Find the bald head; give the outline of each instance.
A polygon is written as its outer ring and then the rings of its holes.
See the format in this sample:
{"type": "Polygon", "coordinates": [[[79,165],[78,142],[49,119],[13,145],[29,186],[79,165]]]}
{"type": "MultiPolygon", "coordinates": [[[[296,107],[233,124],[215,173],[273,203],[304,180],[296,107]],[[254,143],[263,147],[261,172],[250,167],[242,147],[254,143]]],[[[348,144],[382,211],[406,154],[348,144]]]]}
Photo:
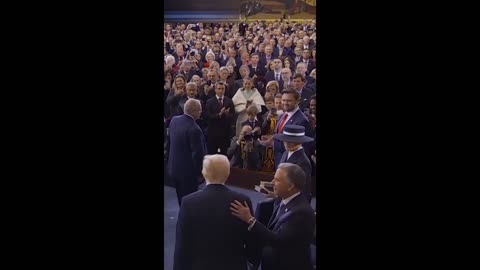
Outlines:
{"type": "Polygon", "coordinates": [[[226,156],[217,154],[213,155],[205,155],[203,162],[203,168],[202,173],[208,185],[209,184],[215,184],[213,183],[221,184],[225,183],[230,173],[230,165],[229,161],[226,156]]]}

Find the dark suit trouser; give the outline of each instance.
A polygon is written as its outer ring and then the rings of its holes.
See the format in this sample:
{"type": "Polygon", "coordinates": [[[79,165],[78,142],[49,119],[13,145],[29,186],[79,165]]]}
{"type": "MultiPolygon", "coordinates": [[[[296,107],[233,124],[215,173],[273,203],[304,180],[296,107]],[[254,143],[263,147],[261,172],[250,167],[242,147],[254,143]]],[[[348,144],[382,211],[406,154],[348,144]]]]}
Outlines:
{"type": "MultiPolygon", "coordinates": [[[[208,135],[207,138],[207,146],[208,154],[210,155],[214,154],[218,154],[218,150],[220,147],[220,154],[227,156],[227,150],[229,146],[229,140],[227,136],[208,135]]],[[[228,130],[225,131],[228,132],[228,130]]]]}
{"type": "Polygon", "coordinates": [[[197,180],[195,178],[193,182],[192,179],[187,179],[173,178],[175,185],[177,196],[178,202],[180,206],[183,197],[195,192],[198,190],[198,185],[195,181],[197,180]]]}

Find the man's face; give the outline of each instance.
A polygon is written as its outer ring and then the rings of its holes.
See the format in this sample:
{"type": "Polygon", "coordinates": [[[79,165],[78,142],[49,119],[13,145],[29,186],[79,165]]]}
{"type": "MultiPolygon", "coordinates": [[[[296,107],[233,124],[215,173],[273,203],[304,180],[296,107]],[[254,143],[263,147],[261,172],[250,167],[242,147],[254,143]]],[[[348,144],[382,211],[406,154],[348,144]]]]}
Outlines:
{"type": "Polygon", "coordinates": [[[197,91],[196,87],[192,86],[188,86],[186,90],[187,90],[187,95],[189,98],[193,98],[197,96],[197,91]]]}
{"type": "Polygon", "coordinates": [[[198,50],[201,50],[202,46],[202,43],[199,41],[198,40],[195,44],[195,48],[198,50]]]}
{"type": "Polygon", "coordinates": [[[209,71],[207,75],[209,81],[210,79],[212,82],[215,81],[216,77],[216,75],[215,71],[209,71]]]}
{"type": "Polygon", "coordinates": [[[302,62],[298,64],[297,67],[297,73],[301,73],[302,75],[305,74],[305,73],[307,70],[305,63],[302,62]]]}
{"type": "Polygon", "coordinates": [[[284,68],[283,70],[282,68],[281,74],[283,79],[285,80],[289,80],[291,77],[291,72],[289,68],[284,68]]]}
{"type": "Polygon", "coordinates": [[[299,91],[303,88],[304,84],[304,82],[300,79],[302,78],[294,78],[293,81],[293,85],[295,89],[295,90],[299,91]]]}
{"type": "Polygon", "coordinates": [[[285,46],[286,48],[290,48],[292,45],[292,43],[290,39],[289,39],[285,41],[285,46]]]}
{"type": "Polygon", "coordinates": [[[290,182],[288,182],[285,169],[277,169],[273,180],[274,186],[274,192],[278,197],[282,198],[286,198],[291,191],[294,187],[290,182]]]}
{"type": "Polygon", "coordinates": [[[248,120],[250,121],[254,121],[255,119],[255,114],[248,114],[248,120]]]}
{"type": "Polygon", "coordinates": [[[249,76],[249,69],[247,68],[242,68],[240,69],[240,73],[243,79],[244,78],[245,78],[249,76]]]}
{"type": "Polygon", "coordinates": [[[236,51],[234,50],[230,50],[229,53],[229,57],[234,58],[236,57],[236,51]]]}
{"type": "Polygon", "coordinates": [[[251,58],[252,64],[256,64],[254,65],[258,64],[259,59],[258,55],[253,55],[251,58]]]}
{"type": "Polygon", "coordinates": [[[282,63],[280,59],[275,59],[273,62],[273,68],[276,70],[278,70],[282,68],[282,63]]]}
{"type": "Polygon", "coordinates": [[[197,86],[199,86],[201,81],[199,76],[194,76],[193,75],[192,80],[196,85],[197,83],[197,86]]]}
{"type": "Polygon", "coordinates": [[[288,93],[282,95],[282,103],[283,111],[288,112],[290,112],[294,110],[298,105],[298,101],[296,101],[293,94],[288,93]]]}
{"type": "Polygon", "coordinates": [[[229,75],[229,71],[227,70],[222,70],[220,73],[220,75],[222,79],[223,80],[227,79],[228,75],[229,75]]]}
{"type": "Polygon", "coordinates": [[[311,114],[315,114],[316,112],[316,99],[312,99],[310,102],[310,107],[309,105],[311,113],[311,114]]]}
{"type": "Polygon", "coordinates": [[[305,59],[309,59],[310,58],[310,54],[309,50],[304,50],[303,53],[303,58],[305,59]]]}
{"type": "Polygon", "coordinates": [[[298,39],[296,44],[298,45],[296,46],[303,49],[304,44],[302,39],[298,39]]]}
{"type": "Polygon", "coordinates": [[[259,52],[262,52],[262,54],[265,50],[265,46],[263,43],[259,45],[259,52]]]}
{"type": "Polygon", "coordinates": [[[177,44],[176,47],[176,52],[178,56],[182,56],[184,55],[184,51],[183,46],[182,44],[177,44]]]}
{"type": "Polygon", "coordinates": [[[296,47],[294,50],[295,55],[297,56],[301,56],[302,54],[302,49],[299,48],[301,47],[296,47]]]}
{"type": "Polygon", "coordinates": [[[216,95],[220,96],[218,97],[223,97],[225,90],[225,86],[223,85],[217,84],[215,90],[216,95]]]}
{"type": "Polygon", "coordinates": [[[280,98],[275,98],[274,100],[274,104],[275,108],[279,111],[283,110],[282,102],[282,98],[278,97],[280,98]]]}
{"type": "Polygon", "coordinates": [[[278,42],[279,40],[279,44],[282,48],[285,44],[285,38],[281,37],[282,38],[279,38],[278,42]]]}

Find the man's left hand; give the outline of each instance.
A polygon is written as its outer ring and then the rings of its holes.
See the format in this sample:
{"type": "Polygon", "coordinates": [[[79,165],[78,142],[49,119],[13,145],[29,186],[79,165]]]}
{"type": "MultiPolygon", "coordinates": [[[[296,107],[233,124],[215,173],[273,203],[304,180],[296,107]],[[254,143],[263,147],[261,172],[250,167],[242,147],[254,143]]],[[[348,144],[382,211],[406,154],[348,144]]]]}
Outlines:
{"type": "Polygon", "coordinates": [[[250,212],[250,208],[249,208],[247,203],[245,201],[243,205],[239,201],[235,200],[234,202],[229,205],[231,205],[230,210],[232,211],[232,215],[236,216],[237,217],[246,223],[248,223],[252,216],[250,212]]]}

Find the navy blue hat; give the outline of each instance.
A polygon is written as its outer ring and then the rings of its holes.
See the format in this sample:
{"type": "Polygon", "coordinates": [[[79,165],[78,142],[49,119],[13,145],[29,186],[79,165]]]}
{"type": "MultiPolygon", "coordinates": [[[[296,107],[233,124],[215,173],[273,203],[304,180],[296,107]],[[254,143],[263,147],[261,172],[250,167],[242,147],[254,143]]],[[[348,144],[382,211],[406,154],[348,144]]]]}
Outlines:
{"type": "Polygon", "coordinates": [[[277,134],[273,135],[273,138],[282,141],[296,143],[301,143],[313,141],[314,139],[305,135],[305,127],[297,125],[285,125],[282,130],[282,134],[277,134]]]}

